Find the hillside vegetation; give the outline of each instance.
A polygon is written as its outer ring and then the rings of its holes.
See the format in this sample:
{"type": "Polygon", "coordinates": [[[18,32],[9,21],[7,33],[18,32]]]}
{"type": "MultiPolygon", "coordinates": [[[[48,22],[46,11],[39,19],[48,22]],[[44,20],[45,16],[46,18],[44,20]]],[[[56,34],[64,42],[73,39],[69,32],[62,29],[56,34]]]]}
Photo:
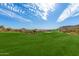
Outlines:
{"type": "Polygon", "coordinates": [[[75,25],[71,26],[64,26],[59,28],[59,31],[62,32],[74,34],[79,34],[79,25],[75,25]]]}
{"type": "Polygon", "coordinates": [[[48,32],[53,30],[43,29],[28,29],[24,28],[16,29],[7,27],[9,28],[7,28],[2,25],[0,27],[0,32],[18,32],[25,33],[29,33],[42,32],[48,32]]]}

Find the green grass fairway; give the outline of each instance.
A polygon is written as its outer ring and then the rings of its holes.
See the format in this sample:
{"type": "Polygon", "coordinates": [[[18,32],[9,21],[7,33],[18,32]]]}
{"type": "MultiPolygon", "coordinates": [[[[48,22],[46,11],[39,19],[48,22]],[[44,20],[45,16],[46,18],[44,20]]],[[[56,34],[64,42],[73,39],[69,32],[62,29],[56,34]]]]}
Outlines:
{"type": "Polygon", "coordinates": [[[20,33],[12,33],[8,32],[10,33],[0,33],[0,55],[5,56],[5,55],[9,56],[7,55],[12,56],[70,56],[74,55],[75,56],[79,56],[79,35],[70,35],[63,33],[59,32],[45,33],[34,33],[30,34],[20,33]]]}

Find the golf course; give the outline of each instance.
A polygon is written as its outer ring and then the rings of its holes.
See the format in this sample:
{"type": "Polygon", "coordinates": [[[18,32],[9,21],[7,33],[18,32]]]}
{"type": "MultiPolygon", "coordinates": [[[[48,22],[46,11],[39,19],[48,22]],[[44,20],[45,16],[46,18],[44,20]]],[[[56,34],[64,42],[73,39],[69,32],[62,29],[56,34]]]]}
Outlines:
{"type": "Polygon", "coordinates": [[[79,35],[70,35],[66,33],[56,31],[52,31],[48,33],[46,32],[42,32],[30,33],[26,33],[12,32],[0,32],[0,56],[79,56],[79,35]]]}

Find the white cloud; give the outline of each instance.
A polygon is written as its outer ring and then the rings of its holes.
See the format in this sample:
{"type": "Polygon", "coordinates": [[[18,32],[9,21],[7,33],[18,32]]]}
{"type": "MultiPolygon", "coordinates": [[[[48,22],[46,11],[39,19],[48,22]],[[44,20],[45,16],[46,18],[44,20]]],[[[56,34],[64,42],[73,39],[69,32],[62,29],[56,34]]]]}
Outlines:
{"type": "MultiPolygon", "coordinates": [[[[30,11],[34,12],[36,16],[42,16],[40,17],[44,20],[47,20],[48,12],[51,11],[53,12],[55,9],[55,3],[52,3],[48,1],[47,3],[33,3],[27,4],[23,4],[23,5],[26,9],[28,6],[29,10],[30,11]],[[39,10],[36,9],[38,6],[39,10]],[[41,12],[42,10],[44,12],[41,12]],[[40,9],[41,11],[39,11],[40,9]],[[30,5],[31,4],[33,5],[30,5]]],[[[4,7],[14,12],[16,12],[20,14],[27,14],[25,9],[20,8],[20,6],[17,7],[17,6],[12,3],[8,4],[10,3],[6,4],[8,3],[1,3],[0,5],[2,6],[6,6],[4,7]]]]}
{"type": "MultiPolygon", "coordinates": [[[[61,22],[65,20],[70,17],[73,17],[75,13],[79,11],[78,8],[79,8],[79,4],[77,3],[72,3],[74,4],[70,4],[63,12],[63,14],[62,12],[60,16],[57,21],[57,22],[61,22]]],[[[75,16],[78,15],[77,13],[75,16]]]]}
{"type": "MultiPolygon", "coordinates": [[[[49,11],[52,11],[53,12],[55,10],[55,3],[52,3],[48,1],[47,3],[31,3],[32,5],[29,4],[27,5],[27,4],[23,4],[23,5],[26,8],[28,7],[29,8],[29,11],[31,11],[35,13],[34,15],[39,16],[44,20],[47,20],[48,14],[49,11]],[[39,10],[36,9],[37,6],[39,10]],[[30,7],[31,7],[31,8],[30,7]]],[[[17,7],[16,5],[13,4],[13,3],[7,4],[7,3],[2,3],[0,4],[1,6],[5,6],[6,9],[9,9],[10,11],[7,10],[6,11],[0,11],[3,12],[5,14],[9,15],[10,17],[16,18],[15,15],[17,16],[14,12],[20,13],[19,14],[23,14],[23,15],[26,15],[27,14],[25,9],[20,8],[20,6],[17,7]],[[11,11],[13,11],[12,13],[11,11]],[[11,16],[14,15],[14,16],[11,16]],[[7,12],[6,12],[7,11],[7,12]]],[[[20,17],[22,18],[21,16],[20,17]]],[[[19,16],[18,16],[19,17],[19,16]]]]}
{"type": "Polygon", "coordinates": [[[21,6],[17,6],[12,3],[0,3],[1,6],[3,6],[8,9],[14,12],[21,13],[22,15],[25,11],[21,8],[19,7],[21,6]]]}
{"type": "Polygon", "coordinates": [[[74,14],[74,16],[79,16],[79,11],[78,13],[74,14]]]}
{"type": "Polygon", "coordinates": [[[31,22],[31,20],[25,18],[18,15],[13,12],[9,11],[5,9],[4,10],[0,9],[0,14],[2,14],[9,17],[13,18],[17,21],[22,23],[31,22]]]}
{"type": "Polygon", "coordinates": [[[39,7],[39,10],[42,10],[40,11],[37,11],[37,15],[41,16],[43,20],[47,20],[48,12],[51,11],[53,12],[55,9],[55,3],[35,3],[35,5],[39,7]],[[40,12],[42,11],[43,11],[44,12],[40,12]]]}

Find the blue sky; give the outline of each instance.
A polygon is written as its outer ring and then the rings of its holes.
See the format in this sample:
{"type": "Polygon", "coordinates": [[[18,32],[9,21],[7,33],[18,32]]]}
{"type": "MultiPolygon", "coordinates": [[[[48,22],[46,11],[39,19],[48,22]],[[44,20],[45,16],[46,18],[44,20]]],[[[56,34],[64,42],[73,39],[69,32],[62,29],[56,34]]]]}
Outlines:
{"type": "Polygon", "coordinates": [[[52,29],[57,28],[63,26],[70,25],[74,25],[79,24],[79,4],[75,3],[77,4],[73,3],[0,3],[0,25],[4,25],[6,27],[16,28],[20,28],[35,29],[52,29]]]}

